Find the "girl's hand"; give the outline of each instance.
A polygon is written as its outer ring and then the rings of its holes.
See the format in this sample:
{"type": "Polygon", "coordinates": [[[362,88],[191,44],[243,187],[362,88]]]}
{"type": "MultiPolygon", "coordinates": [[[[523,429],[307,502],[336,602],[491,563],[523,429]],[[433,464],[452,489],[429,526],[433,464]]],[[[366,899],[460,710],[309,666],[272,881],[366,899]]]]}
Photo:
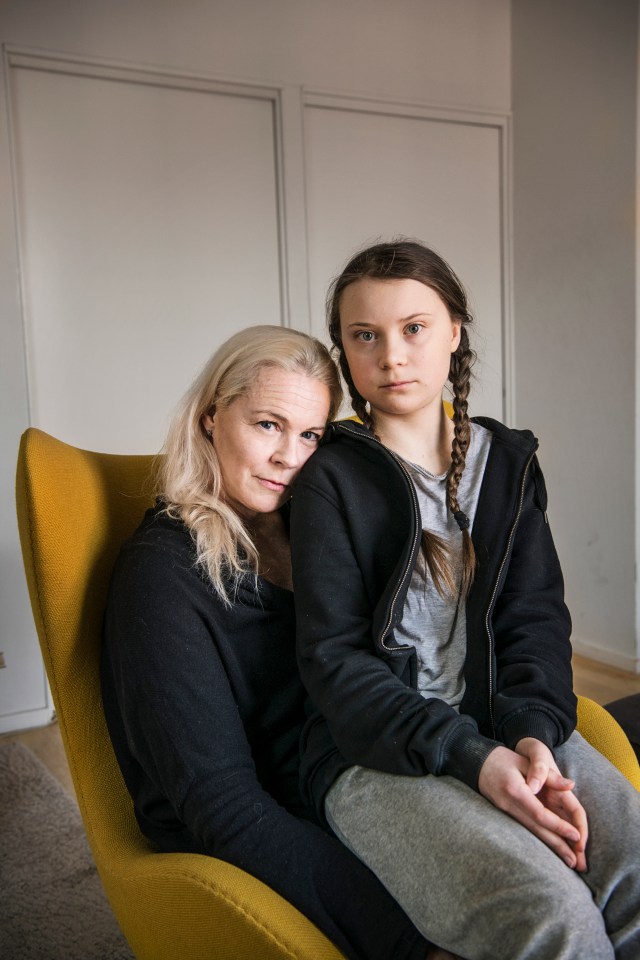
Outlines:
{"type": "MultiPolygon", "coordinates": [[[[571,790],[574,784],[561,776],[551,756],[544,784],[537,797],[527,782],[527,776],[531,763],[530,759],[500,745],[491,752],[482,766],[479,779],[479,791],[499,809],[510,815],[528,829],[558,855],[570,867],[583,872],[586,868],[584,849],[586,843],[586,814],[571,790]]],[[[532,781],[536,781],[540,775],[542,754],[535,751],[537,772],[532,774],[532,781]]]]}
{"type": "Polygon", "coordinates": [[[576,868],[580,873],[587,869],[585,852],[588,835],[588,825],[586,812],[572,791],[575,786],[573,781],[562,776],[556,764],[551,751],[545,744],[534,738],[528,737],[519,741],[515,748],[516,752],[529,760],[529,769],[527,773],[527,783],[547,809],[551,810],[574,826],[580,832],[580,840],[572,845],[576,858],[576,868]]]}

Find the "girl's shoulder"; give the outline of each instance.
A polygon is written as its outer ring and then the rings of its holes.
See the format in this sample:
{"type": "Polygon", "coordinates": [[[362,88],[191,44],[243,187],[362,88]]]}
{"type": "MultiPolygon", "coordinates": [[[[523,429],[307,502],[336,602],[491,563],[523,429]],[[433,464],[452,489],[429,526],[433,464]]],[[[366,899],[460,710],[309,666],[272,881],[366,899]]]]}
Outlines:
{"type": "Polygon", "coordinates": [[[324,434],[319,447],[304,465],[296,481],[296,488],[312,488],[330,497],[335,493],[344,499],[353,499],[361,504],[365,501],[367,492],[376,489],[386,489],[391,497],[400,492],[408,483],[406,472],[401,469],[396,458],[360,421],[342,420],[329,424],[324,434]]]}
{"type": "Polygon", "coordinates": [[[511,428],[499,421],[489,417],[479,416],[475,416],[471,418],[471,423],[492,433],[492,439],[519,449],[525,454],[538,449],[538,440],[532,431],[528,429],[511,428]]]}

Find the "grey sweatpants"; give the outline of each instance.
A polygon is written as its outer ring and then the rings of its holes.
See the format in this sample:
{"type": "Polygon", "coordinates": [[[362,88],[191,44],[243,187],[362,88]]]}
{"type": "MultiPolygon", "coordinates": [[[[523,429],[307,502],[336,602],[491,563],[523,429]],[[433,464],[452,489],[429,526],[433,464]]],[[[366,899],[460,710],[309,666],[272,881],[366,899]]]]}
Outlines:
{"type": "Polygon", "coordinates": [[[588,814],[587,874],[577,874],[535,836],[466,785],[450,777],[403,777],[354,766],[343,773],[330,790],[325,803],[327,818],[336,835],[374,871],[427,939],[470,960],[640,960],[640,795],[606,759],[575,733],[554,755],[561,771],[576,782],[575,792],[588,814]]]}

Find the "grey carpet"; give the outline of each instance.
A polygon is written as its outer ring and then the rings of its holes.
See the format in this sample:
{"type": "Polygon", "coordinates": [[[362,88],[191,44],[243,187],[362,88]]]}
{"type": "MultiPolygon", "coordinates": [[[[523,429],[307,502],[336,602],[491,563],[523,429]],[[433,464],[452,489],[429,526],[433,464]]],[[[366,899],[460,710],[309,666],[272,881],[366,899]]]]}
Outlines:
{"type": "Polygon", "coordinates": [[[0,957],[4,960],[132,960],[132,955],[112,914],[99,880],[76,804],[49,771],[27,747],[18,742],[0,743],[0,957]]]}

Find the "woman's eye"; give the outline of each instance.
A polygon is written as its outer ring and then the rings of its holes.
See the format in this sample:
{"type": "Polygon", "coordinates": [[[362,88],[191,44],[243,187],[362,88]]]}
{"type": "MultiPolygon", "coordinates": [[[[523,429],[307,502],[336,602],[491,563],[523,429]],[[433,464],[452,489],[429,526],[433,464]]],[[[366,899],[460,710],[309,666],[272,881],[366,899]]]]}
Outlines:
{"type": "Polygon", "coordinates": [[[356,333],[356,339],[365,342],[370,342],[374,339],[374,335],[372,331],[367,330],[363,330],[356,333]]]}
{"type": "Polygon", "coordinates": [[[259,421],[257,425],[267,431],[271,431],[273,427],[273,429],[277,429],[277,425],[274,421],[269,421],[263,420],[265,421],[259,421]]]}
{"type": "Polygon", "coordinates": [[[305,431],[300,435],[303,439],[312,441],[313,442],[319,442],[321,438],[321,434],[317,433],[314,431],[305,431]]]}
{"type": "Polygon", "coordinates": [[[422,325],[418,323],[412,323],[407,326],[406,332],[412,335],[419,333],[422,328],[422,325]]]}

